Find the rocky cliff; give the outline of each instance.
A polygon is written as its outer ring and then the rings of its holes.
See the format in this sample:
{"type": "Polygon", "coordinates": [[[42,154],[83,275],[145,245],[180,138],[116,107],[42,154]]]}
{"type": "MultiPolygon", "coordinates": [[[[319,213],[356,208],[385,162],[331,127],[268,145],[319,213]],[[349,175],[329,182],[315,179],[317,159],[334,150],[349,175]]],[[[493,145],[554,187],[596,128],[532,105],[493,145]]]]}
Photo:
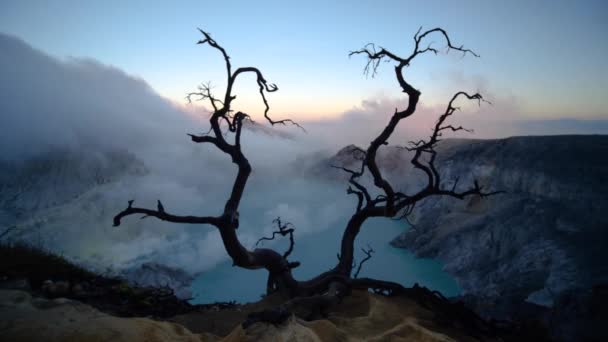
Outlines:
{"type": "MultiPolygon", "coordinates": [[[[463,295],[484,314],[501,319],[513,319],[521,313],[523,303],[532,303],[551,308],[566,297],[579,298],[576,294],[588,297],[602,284],[608,283],[608,265],[605,261],[608,254],[605,248],[608,243],[608,218],[605,214],[608,206],[608,136],[549,136],[545,137],[518,137],[496,140],[465,140],[445,141],[440,149],[438,164],[443,180],[449,184],[459,177],[461,187],[477,179],[482,185],[506,192],[489,198],[471,198],[465,201],[443,198],[430,199],[420,205],[414,215],[414,226],[391,242],[395,246],[406,248],[421,256],[439,259],[445,264],[445,269],[456,278],[463,290],[463,295]]],[[[578,312],[577,316],[590,313],[578,312]]]]}
{"type": "MultiPolygon", "coordinates": [[[[37,243],[37,237],[50,236],[54,238],[45,240],[49,249],[61,250],[71,243],[76,246],[70,249],[70,257],[77,259],[79,251],[88,249],[80,246],[84,240],[83,236],[98,236],[105,233],[111,234],[111,214],[117,211],[124,205],[112,197],[112,192],[130,187],[138,179],[145,177],[150,172],[143,162],[129,151],[96,146],[90,149],[80,148],[57,147],[49,149],[44,153],[22,160],[0,160],[0,234],[8,227],[14,227],[6,235],[6,241],[26,241],[30,243],[37,243]],[[96,223],[105,228],[102,232],[95,231],[96,223]]],[[[145,262],[145,257],[136,258],[127,265],[116,265],[121,276],[131,283],[144,286],[171,287],[179,298],[191,298],[189,287],[192,280],[192,276],[180,269],[153,262],[145,262]]],[[[105,262],[94,263],[89,260],[84,260],[90,267],[101,268],[112,266],[105,262]]]]}
{"type": "Polygon", "coordinates": [[[30,217],[36,212],[66,204],[76,199],[88,191],[101,185],[119,180],[126,175],[140,176],[148,173],[145,165],[132,154],[124,150],[110,149],[103,150],[97,149],[89,150],[57,147],[40,154],[24,160],[0,160],[0,222],[9,225],[25,218],[30,217]]]}
{"type": "MultiPolygon", "coordinates": [[[[439,259],[462,287],[464,298],[481,313],[490,318],[513,320],[529,314],[547,320],[556,319],[549,329],[556,329],[556,335],[573,336],[580,334],[581,326],[597,323],[589,302],[607,299],[604,284],[608,283],[607,245],[608,237],[608,136],[565,136],[536,136],[489,140],[448,139],[439,143],[437,165],[445,187],[450,187],[458,180],[457,189],[463,189],[475,180],[488,189],[501,190],[505,192],[488,198],[470,198],[464,201],[450,198],[430,198],[419,204],[412,216],[413,226],[391,242],[394,246],[408,249],[419,256],[439,259]]],[[[411,157],[406,151],[388,145],[378,162],[399,189],[414,189],[422,184],[422,173],[405,166],[393,167],[397,164],[409,165],[411,157]],[[394,159],[387,163],[387,155],[394,159]]],[[[347,166],[354,161],[342,151],[323,164],[339,162],[347,166]]]]}

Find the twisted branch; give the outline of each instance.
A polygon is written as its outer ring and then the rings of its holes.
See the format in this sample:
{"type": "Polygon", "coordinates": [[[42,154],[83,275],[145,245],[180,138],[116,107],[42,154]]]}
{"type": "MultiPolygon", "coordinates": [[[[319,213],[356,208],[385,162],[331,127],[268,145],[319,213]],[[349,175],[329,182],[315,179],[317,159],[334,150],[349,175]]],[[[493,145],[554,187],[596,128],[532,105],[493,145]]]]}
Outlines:
{"type": "Polygon", "coordinates": [[[194,100],[198,101],[209,100],[210,103],[213,109],[217,112],[218,108],[217,104],[224,105],[223,101],[220,100],[214,97],[211,92],[212,87],[210,81],[209,83],[198,85],[198,92],[192,92],[187,94],[186,98],[189,104],[191,103],[193,97],[199,97],[194,100]]]}
{"type": "Polygon", "coordinates": [[[265,240],[270,241],[274,240],[277,234],[283,236],[289,235],[290,245],[287,251],[283,254],[283,258],[287,258],[292,252],[295,244],[293,234],[295,230],[295,226],[291,223],[287,222],[283,224],[280,217],[278,217],[272,221],[277,224],[278,231],[273,231],[271,237],[263,237],[258,240],[255,245],[257,246],[260,242],[265,240]]]}
{"type": "Polygon", "coordinates": [[[13,226],[10,226],[0,233],[0,240],[6,236],[7,236],[14,231],[17,230],[17,226],[15,225],[11,225],[13,226]]]}
{"type": "Polygon", "coordinates": [[[354,146],[346,153],[351,153],[355,160],[361,160],[360,169],[357,171],[347,168],[344,166],[330,165],[330,167],[342,170],[350,175],[349,179],[349,183],[358,190],[354,190],[350,185],[347,190],[347,194],[354,194],[358,197],[357,211],[359,211],[363,208],[364,204],[363,200],[365,200],[365,206],[372,204],[372,200],[368,190],[362,184],[358,182],[358,178],[360,178],[364,173],[365,163],[364,163],[366,152],[362,149],[358,147],[354,146]]]}
{"type": "Polygon", "coordinates": [[[359,264],[357,269],[353,276],[354,279],[358,278],[358,276],[362,268],[363,264],[372,258],[372,254],[376,252],[374,251],[368,244],[367,249],[361,248],[361,251],[366,255],[359,264]]]}
{"type": "MultiPolygon", "coordinates": [[[[434,164],[436,157],[436,153],[433,148],[444,130],[456,131],[466,129],[449,125],[444,125],[445,120],[457,110],[453,105],[455,99],[462,95],[480,102],[484,99],[478,94],[472,95],[462,92],[456,94],[451,100],[445,113],[439,118],[429,141],[422,140],[412,143],[411,149],[416,151],[416,156],[411,160],[414,166],[427,174],[428,185],[422,190],[411,196],[394,190],[393,186],[388,182],[377,165],[376,157],[378,149],[386,144],[400,121],[410,116],[415,112],[421,93],[405,80],[404,71],[417,56],[430,52],[437,54],[438,50],[431,46],[421,47],[423,40],[428,36],[434,33],[441,35],[446,43],[447,52],[453,50],[479,57],[475,52],[462,46],[455,46],[446,32],[440,28],[435,28],[421,33],[421,28],[414,36],[414,49],[408,57],[401,57],[382,47],[378,48],[373,44],[367,44],[362,49],[350,52],[349,56],[358,55],[364,55],[367,61],[363,71],[367,75],[371,73],[372,77],[376,74],[381,61],[395,62],[395,75],[398,83],[404,93],[408,95],[408,106],[402,110],[396,109],[386,126],[382,131],[370,144],[366,151],[361,170],[366,167],[371,173],[374,185],[384,193],[370,201],[363,207],[362,200],[358,201],[357,211],[351,218],[343,235],[341,247],[341,259],[335,269],[350,274],[352,261],[354,256],[354,242],[362,224],[370,217],[395,217],[406,218],[412,211],[416,203],[427,197],[435,195],[444,195],[465,197],[473,194],[484,195],[490,195],[498,192],[485,193],[479,186],[461,193],[439,188],[440,178],[439,173],[434,164]],[[430,161],[425,165],[419,159],[422,153],[427,153],[430,161]]],[[[360,175],[356,172],[342,168],[345,171],[351,173],[350,183],[360,175]]],[[[348,191],[361,197],[356,191],[363,193],[359,188],[348,191]]]]}
{"type": "Polygon", "coordinates": [[[134,207],[132,205],[134,201],[130,200],[128,203],[128,207],[116,215],[113,220],[113,226],[119,226],[123,217],[135,214],[143,214],[142,219],[148,217],[155,217],[161,220],[176,223],[201,224],[209,224],[217,227],[220,223],[220,219],[216,217],[182,216],[174,215],[166,212],[161,202],[158,201],[156,210],[134,207]]]}

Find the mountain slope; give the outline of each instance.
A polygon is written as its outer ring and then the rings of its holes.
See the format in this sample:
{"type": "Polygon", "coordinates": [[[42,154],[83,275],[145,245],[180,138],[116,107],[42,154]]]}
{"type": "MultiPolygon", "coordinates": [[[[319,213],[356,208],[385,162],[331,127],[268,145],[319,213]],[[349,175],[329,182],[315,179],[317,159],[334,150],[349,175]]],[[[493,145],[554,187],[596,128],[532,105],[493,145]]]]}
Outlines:
{"type": "Polygon", "coordinates": [[[604,288],[608,281],[608,253],[605,248],[608,243],[608,217],[604,214],[608,208],[608,161],[604,156],[608,155],[608,136],[555,136],[551,137],[519,137],[489,141],[461,141],[445,144],[440,153],[439,168],[445,181],[460,178],[460,184],[466,184],[477,178],[481,184],[506,193],[483,199],[475,198],[465,201],[444,198],[428,200],[416,209],[414,227],[393,241],[393,245],[407,248],[421,256],[436,258],[444,262],[446,270],[456,278],[463,290],[464,299],[486,317],[518,321],[531,316],[543,320],[553,336],[561,340],[605,337],[601,322],[606,316],[606,310],[592,303],[607,303],[608,293],[604,288]]]}
{"type": "Polygon", "coordinates": [[[0,164],[0,206],[4,212],[9,212],[17,219],[23,218],[37,211],[46,209],[69,202],[88,191],[98,186],[108,183],[117,181],[128,175],[138,176],[145,175],[147,171],[143,163],[132,154],[122,150],[111,149],[107,150],[89,149],[55,148],[42,154],[20,161],[5,161],[0,164]]]}

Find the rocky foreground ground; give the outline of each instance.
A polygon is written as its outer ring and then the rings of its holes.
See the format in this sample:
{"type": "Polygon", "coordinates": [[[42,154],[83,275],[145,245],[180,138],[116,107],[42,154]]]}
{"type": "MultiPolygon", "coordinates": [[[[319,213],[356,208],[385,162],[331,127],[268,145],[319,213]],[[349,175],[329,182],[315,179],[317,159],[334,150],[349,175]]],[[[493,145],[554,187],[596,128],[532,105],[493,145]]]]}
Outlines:
{"type": "Polygon", "coordinates": [[[0,244],[0,340],[5,341],[401,341],[433,341],[520,340],[521,336],[543,337],[542,331],[492,324],[482,319],[462,304],[449,301],[440,294],[418,286],[407,288],[390,296],[359,291],[354,291],[339,303],[322,309],[310,302],[287,299],[277,293],[266,297],[256,303],[238,304],[233,302],[193,305],[177,297],[169,287],[135,286],[121,278],[99,275],[84,269],[57,255],[26,245],[0,244]]]}
{"type": "MultiPolygon", "coordinates": [[[[260,322],[245,327],[240,323],[250,310],[273,306],[275,299],[269,298],[261,302],[224,311],[196,312],[178,316],[162,321],[146,318],[128,318],[109,315],[81,302],[62,298],[52,299],[37,298],[24,291],[16,290],[0,290],[0,336],[7,341],[219,341],[476,341],[479,336],[472,336],[463,329],[439,322],[435,312],[406,297],[389,298],[365,292],[356,292],[341,303],[326,318],[308,321],[289,315],[285,321],[279,324],[260,322]]],[[[483,340],[501,340],[485,336],[483,340]]]]}

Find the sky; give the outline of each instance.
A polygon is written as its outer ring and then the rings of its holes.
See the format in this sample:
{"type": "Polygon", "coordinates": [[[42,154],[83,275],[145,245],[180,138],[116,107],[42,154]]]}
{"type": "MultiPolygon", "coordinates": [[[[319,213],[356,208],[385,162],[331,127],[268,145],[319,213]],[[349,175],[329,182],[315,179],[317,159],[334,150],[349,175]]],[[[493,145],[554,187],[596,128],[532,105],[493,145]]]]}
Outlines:
{"type": "MultiPolygon", "coordinates": [[[[184,96],[202,82],[211,82],[220,93],[226,77],[221,56],[209,47],[195,45],[200,36],[197,26],[207,31],[228,51],[234,66],[258,66],[269,81],[280,87],[270,98],[273,113],[278,117],[288,115],[302,121],[334,118],[365,106],[364,101],[388,98],[389,102],[402,97],[389,64],[383,65],[378,76],[367,79],[362,72],[366,61],[361,57],[348,58],[348,52],[372,42],[404,56],[411,52],[414,33],[421,27],[428,29],[440,26],[447,30],[455,44],[471,48],[482,57],[476,58],[455,53],[437,56],[427,55],[417,58],[407,72],[408,81],[422,91],[422,104],[431,107],[445,105],[451,94],[459,90],[481,91],[495,104],[494,115],[531,119],[602,119],[607,117],[608,67],[604,64],[608,51],[608,3],[601,1],[305,1],[294,2],[275,1],[51,1],[5,0],[0,3],[0,32],[20,38],[35,48],[56,58],[86,57],[117,68],[145,81],[162,96],[180,105],[185,104],[184,96]]],[[[237,88],[237,105],[248,112],[261,112],[261,106],[253,78],[243,78],[237,88]]],[[[440,36],[430,38],[436,48],[444,45],[440,36]]]]}

